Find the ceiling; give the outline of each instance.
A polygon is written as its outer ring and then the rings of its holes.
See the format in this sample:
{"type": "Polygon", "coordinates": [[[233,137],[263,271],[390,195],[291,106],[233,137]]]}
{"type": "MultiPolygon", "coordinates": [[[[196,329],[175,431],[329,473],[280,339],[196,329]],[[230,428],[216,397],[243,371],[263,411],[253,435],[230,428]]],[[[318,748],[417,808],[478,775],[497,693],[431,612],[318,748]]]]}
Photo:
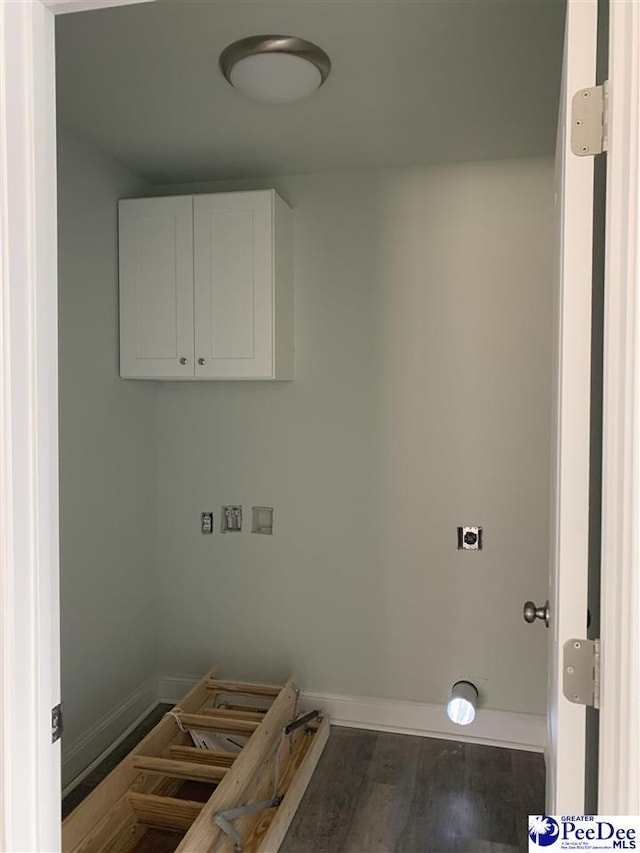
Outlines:
{"type": "Polygon", "coordinates": [[[60,123],[89,139],[151,182],[164,183],[544,155],[553,152],[560,81],[564,15],[563,0],[162,0],[152,3],[57,16],[57,90],[60,123]],[[320,45],[332,58],[332,73],[323,87],[309,99],[293,104],[272,105],[254,102],[232,89],[216,67],[221,49],[236,39],[261,32],[301,36],[320,45]]]}

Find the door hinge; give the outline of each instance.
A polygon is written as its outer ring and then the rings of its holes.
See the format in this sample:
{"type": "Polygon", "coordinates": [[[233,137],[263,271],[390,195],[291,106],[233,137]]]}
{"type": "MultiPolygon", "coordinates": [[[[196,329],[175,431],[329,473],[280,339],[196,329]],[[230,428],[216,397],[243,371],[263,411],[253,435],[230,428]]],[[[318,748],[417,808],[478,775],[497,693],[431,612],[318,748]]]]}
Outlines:
{"type": "Polygon", "coordinates": [[[600,708],[600,640],[570,639],[563,646],[563,692],[566,698],[574,703],[600,708]]]}
{"type": "Polygon", "coordinates": [[[608,81],[605,81],[602,85],[579,90],[573,97],[572,102],[571,129],[571,151],[578,156],[590,156],[602,153],[608,149],[608,106],[609,102],[608,81]]]}
{"type": "Polygon", "coordinates": [[[52,743],[54,743],[61,738],[63,731],[63,723],[62,708],[61,703],[52,708],[51,715],[52,737],[52,743]]]}

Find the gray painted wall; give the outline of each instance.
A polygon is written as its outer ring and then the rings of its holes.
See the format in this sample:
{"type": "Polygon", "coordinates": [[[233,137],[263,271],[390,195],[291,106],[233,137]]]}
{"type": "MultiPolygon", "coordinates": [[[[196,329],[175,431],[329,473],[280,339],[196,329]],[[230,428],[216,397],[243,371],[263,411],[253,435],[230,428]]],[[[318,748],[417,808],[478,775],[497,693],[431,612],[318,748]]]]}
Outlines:
{"type": "MultiPolygon", "coordinates": [[[[156,423],[154,386],[150,383],[126,383],[118,378],[117,198],[150,192],[147,184],[68,133],[59,134],[59,288],[61,588],[62,697],[65,709],[65,748],[148,679],[156,676],[156,605],[154,594],[156,467],[156,423]]],[[[142,710],[134,707],[118,721],[124,726],[142,710]]]]}
{"type": "Polygon", "coordinates": [[[67,745],[155,674],[198,675],[215,660],[231,675],[269,680],[295,671],[303,687],[316,691],[443,702],[454,679],[470,677],[480,685],[486,707],[535,713],[545,712],[546,635],[521,621],[522,601],[545,596],[548,558],[553,163],[545,159],[302,177],[191,187],[151,187],[77,139],[62,133],[59,159],[62,668],[67,745]],[[118,378],[116,201],[119,197],[274,185],[295,208],[297,379],[291,383],[128,383],[118,378]],[[275,506],[275,536],[218,534],[220,505],[235,503],[275,506]],[[482,524],[486,547],[480,554],[456,551],[456,525],[482,524]],[[198,533],[199,512],[216,511],[216,535],[205,538],[198,533]]]}
{"type": "Polygon", "coordinates": [[[451,682],[466,677],[479,682],[486,707],[544,714],[546,698],[546,633],[522,622],[522,601],[544,598],[547,589],[550,447],[553,172],[550,158],[378,172],[288,177],[244,183],[155,188],[156,194],[274,186],[295,209],[296,381],[289,383],[158,383],[158,498],[159,670],[166,675],[199,675],[211,662],[221,662],[227,675],[278,679],[294,669],[303,687],[316,691],[445,702],[451,682]],[[275,536],[218,534],[220,505],[228,503],[275,506],[275,536]],[[485,548],[480,554],[456,551],[456,525],[478,524],[484,527],[485,548]],[[199,512],[216,510],[216,535],[199,535],[199,512]]]}

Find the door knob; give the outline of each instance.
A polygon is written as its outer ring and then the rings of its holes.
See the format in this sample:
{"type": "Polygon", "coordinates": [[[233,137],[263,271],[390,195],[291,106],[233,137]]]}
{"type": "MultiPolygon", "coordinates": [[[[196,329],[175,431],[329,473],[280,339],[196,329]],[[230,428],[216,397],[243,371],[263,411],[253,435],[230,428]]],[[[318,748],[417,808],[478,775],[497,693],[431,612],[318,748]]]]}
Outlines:
{"type": "Polygon", "coordinates": [[[548,599],[542,607],[537,607],[534,602],[530,601],[525,602],[523,610],[523,614],[524,620],[528,623],[532,623],[537,619],[544,620],[546,627],[549,627],[550,611],[548,599]]]}
{"type": "Polygon", "coordinates": [[[201,366],[205,364],[205,360],[203,357],[199,357],[201,358],[198,358],[198,364],[201,366]]]}
{"type": "Polygon", "coordinates": [[[182,365],[186,365],[187,363],[187,358],[185,357],[181,357],[180,360],[180,364],[182,365]]]}

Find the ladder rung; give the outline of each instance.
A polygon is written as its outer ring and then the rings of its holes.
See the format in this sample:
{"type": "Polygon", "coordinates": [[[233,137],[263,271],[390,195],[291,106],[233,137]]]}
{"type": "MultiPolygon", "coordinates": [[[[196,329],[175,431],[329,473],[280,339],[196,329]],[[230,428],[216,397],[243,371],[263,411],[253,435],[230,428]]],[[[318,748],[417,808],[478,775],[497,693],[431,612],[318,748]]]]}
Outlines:
{"type": "Polygon", "coordinates": [[[251,735],[258,727],[259,723],[251,721],[241,720],[232,720],[217,716],[202,714],[190,714],[180,713],[176,715],[180,720],[185,728],[190,729],[212,730],[222,732],[251,735]]]}
{"type": "Polygon", "coordinates": [[[239,753],[202,749],[197,747],[177,745],[171,745],[169,751],[170,755],[177,759],[203,764],[212,764],[227,768],[231,766],[239,753]]]}
{"type": "Polygon", "coordinates": [[[135,755],[133,759],[133,765],[135,769],[144,772],[168,776],[174,778],[211,783],[218,783],[228,772],[228,767],[199,764],[192,762],[169,758],[135,755]]]}
{"type": "Polygon", "coordinates": [[[263,715],[267,713],[270,707],[241,704],[235,704],[225,700],[219,707],[230,710],[249,711],[262,714],[263,715]]]}
{"type": "Polygon", "coordinates": [[[237,693],[247,695],[253,695],[274,697],[278,696],[282,689],[282,687],[264,684],[233,682],[216,679],[206,679],[205,683],[208,689],[223,693],[237,693]]]}
{"type": "Polygon", "coordinates": [[[159,828],[178,830],[188,830],[199,815],[204,805],[203,803],[149,794],[129,793],[128,800],[137,820],[143,824],[159,828]]]}
{"type": "Polygon", "coordinates": [[[203,708],[197,713],[213,716],[217,716],[224,719],[245,721],[249,721],[259,723],[264,719],[264,713],[245,710],[246,711],[232,710],[225,708],[213,707],[215,708],[203,708]]]}

